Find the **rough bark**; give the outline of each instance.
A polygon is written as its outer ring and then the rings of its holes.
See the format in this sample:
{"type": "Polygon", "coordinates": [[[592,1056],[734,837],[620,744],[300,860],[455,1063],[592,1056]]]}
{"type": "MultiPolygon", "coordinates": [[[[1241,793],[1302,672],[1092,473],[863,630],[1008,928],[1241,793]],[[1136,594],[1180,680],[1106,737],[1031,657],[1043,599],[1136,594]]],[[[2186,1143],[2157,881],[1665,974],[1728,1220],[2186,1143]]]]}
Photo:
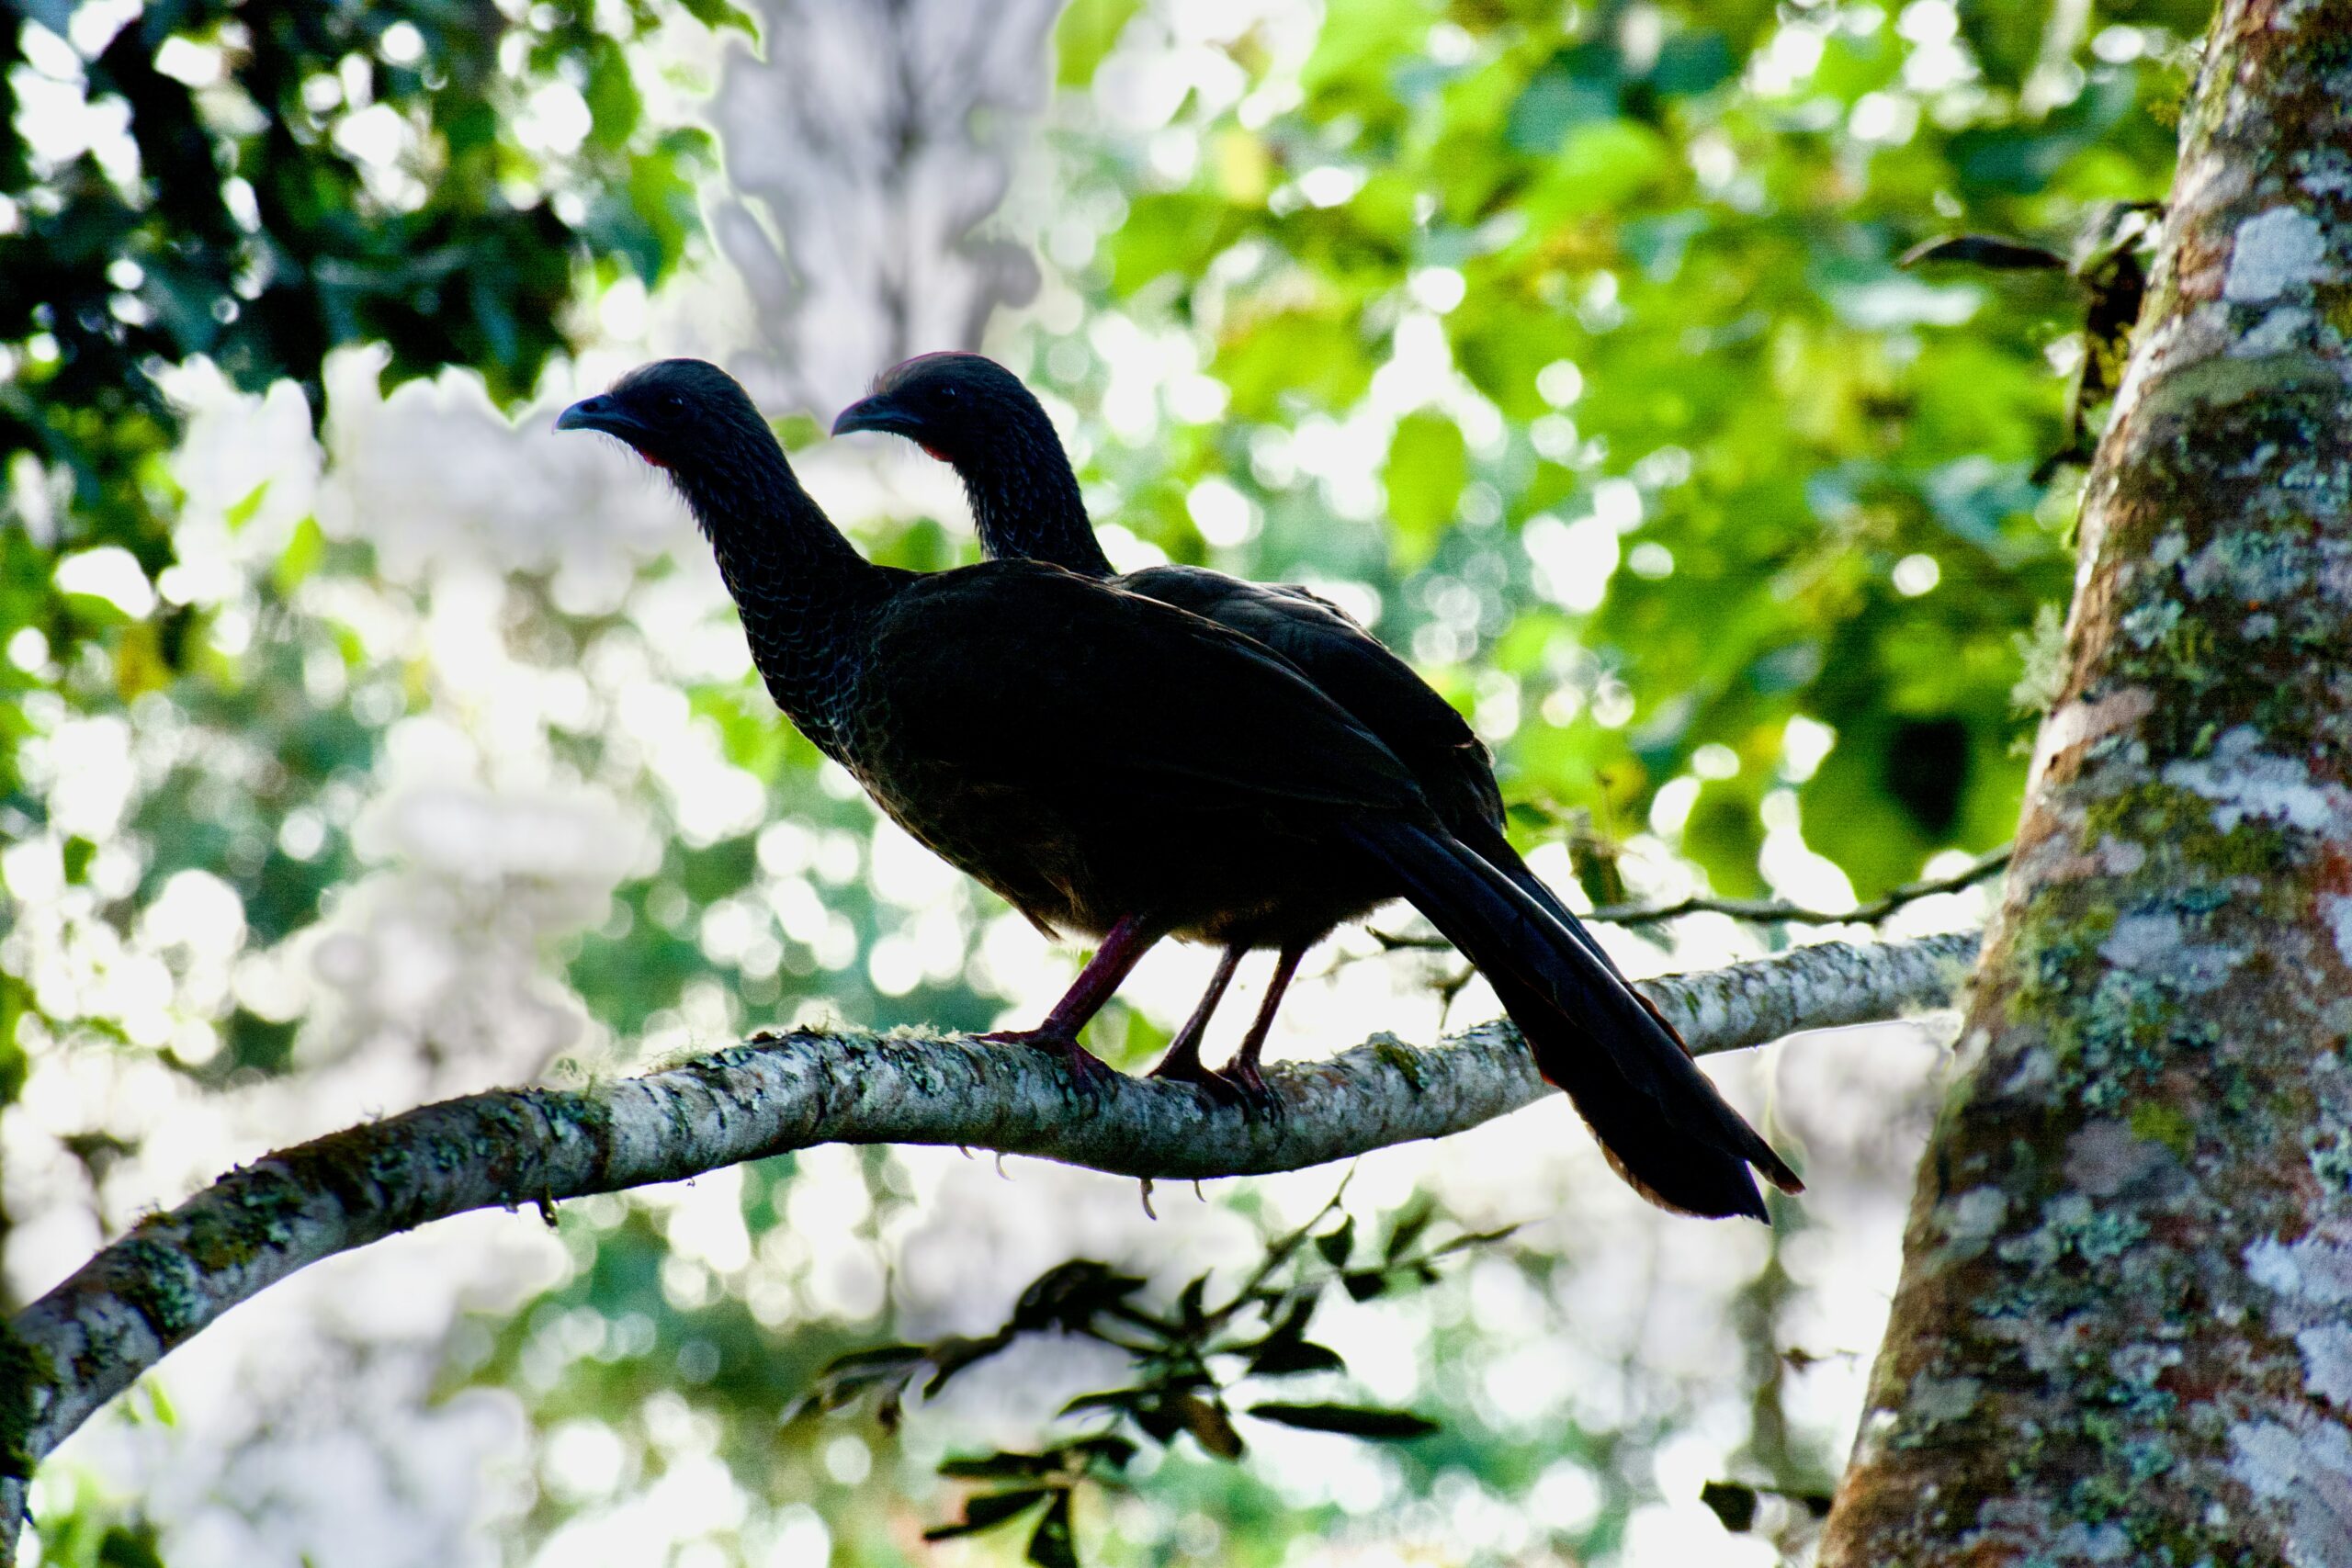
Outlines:
{"type": "MultiPolygon", "coordinates": [[[[173,1211],[152,1217],[15,1318],[0,1348],[0,1568],[12,1562],[29,1470],[96,1410],[226,1310],[311,1263],[432,1221],[493,1205],[510,1208],[690,1177],[725,1166],[829,1142],[952,1145],[1033,1156],[1144,1179],[1205,1179],[1293,1169],[1470,1128],[1549,1094],[1510,1024],[1495,1021],[1422,1051],[1381,1035],[1329,1061],[1282,1065],[1267,1074],[1284,1106],[1272,1116],[1210,1105],[1187,1086],[1121,1077],[1093,1100],[1078,1100],[1062,1070],[1041,1054],[956,1037],[805,1032],[768,1037],[649,1075],[579,1091],[513,1090],[466,1097],[330,1135],[239,1169],[173,1211]]],[[[1753,963],[1642,983],[1700,1054],[1753,1046],[1800,1030],[1862,1022],[1947,1002],[1977,946],[1974,932],[1880,946],[1820,943],[1753,963]]]]}
{"type": "Polygon", "coordinates": [[[1902,1278],[1857,1445],[1825,1536],[1824,1565],[2352,1564],[2352,0],[2226,0],[2183,122],[2183,153],[2131,366],[2086,488],[2065,694],[2044,726],[2011,873],[1968,1006],[1962,1074],[1933,1134],[1911,1211],[1902,1278]]]}

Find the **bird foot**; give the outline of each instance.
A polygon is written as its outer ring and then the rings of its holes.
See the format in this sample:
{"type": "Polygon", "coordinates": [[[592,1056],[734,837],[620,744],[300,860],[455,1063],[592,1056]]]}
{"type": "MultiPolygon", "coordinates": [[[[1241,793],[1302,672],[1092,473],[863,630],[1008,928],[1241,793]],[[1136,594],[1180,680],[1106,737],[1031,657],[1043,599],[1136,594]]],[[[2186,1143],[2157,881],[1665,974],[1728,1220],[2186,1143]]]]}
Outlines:
{"type": "Polygon", "coordinates": [[[1046,1027],[1037,1029],[1000,1031],[975,1036],[988,1043],[1019,1044],[1061,1058],[1080,1092],[1092,1094],[1121,1075],[1084,1048],[1074,1034],[1046,1027]]]}
{"type": "Polygon", "coordinates": [[[1284,1109],[1284,1102],[1263,1077],[1256,1063],[1236,1057],[1217,1076],[1226,1083],[1228,1091],[1254,1110],[1269,1116],[1280,1113],[1284,1109]]]}
{"type": "Polygon", "coordinates": [[[1239,1089],[1204,1065],[1196,1053],[1172,1053],[1147,1076],[1152,1078],[1189,1084],[1215,1104],[1238,1105],[1245,1103],[1245,1096],[1239,1089]]]}

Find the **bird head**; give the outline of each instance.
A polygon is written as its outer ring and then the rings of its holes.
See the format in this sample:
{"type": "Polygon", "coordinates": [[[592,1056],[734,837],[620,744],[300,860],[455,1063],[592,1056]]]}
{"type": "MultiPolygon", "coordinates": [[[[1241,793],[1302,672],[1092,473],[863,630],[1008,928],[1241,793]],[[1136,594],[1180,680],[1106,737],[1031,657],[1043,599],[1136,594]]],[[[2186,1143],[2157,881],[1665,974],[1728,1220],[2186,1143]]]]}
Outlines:
{"type": "Polygon", "coordinates": [[[1048,436],[1052,426],[1033,395],[1012,373],[985,356],[958,351],[921,355],[886,370],[876,378],[871,395],[843,411],[832,427],[836,436],[854,431],[878,431],[906,436],[935,458],[963,469],[1035,434],[1040,425],[1048,436]]]}
{"type": "Polygon", "coordinates": [[[557,430],[590,429],[617,437],[653,466],[675,471],[727,464],[750,441],[772,446],[775,437],[742,387],[724,370],[701,359],[673,358],[649,363],[625,374],[606,391],[572,403],[556,420],[557,430]]]}

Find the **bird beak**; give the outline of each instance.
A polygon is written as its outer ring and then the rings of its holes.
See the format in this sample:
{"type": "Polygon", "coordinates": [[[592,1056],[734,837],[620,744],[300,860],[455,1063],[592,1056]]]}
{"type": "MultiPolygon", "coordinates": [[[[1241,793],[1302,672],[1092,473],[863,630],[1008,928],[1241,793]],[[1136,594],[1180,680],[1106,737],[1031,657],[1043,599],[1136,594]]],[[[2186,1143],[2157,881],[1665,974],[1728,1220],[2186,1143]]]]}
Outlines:
{"type": "Polygon", "coordinates": [[[557,431],[582,429],[611,434],[639,450],[653,433],[646,423],[628,412],[608,394],[599,394],[578,401],[564,411],[555,422],[557,431]]]}
{"type": "Polygon", "coordinates": [[[832,426],[832,435],[839,436],[854,431],[876,431],[900,435],[921,441],[922,430],[922,422],[895,402],[887,395],[876,395],[854,403],[842,412],[832,426]]]}

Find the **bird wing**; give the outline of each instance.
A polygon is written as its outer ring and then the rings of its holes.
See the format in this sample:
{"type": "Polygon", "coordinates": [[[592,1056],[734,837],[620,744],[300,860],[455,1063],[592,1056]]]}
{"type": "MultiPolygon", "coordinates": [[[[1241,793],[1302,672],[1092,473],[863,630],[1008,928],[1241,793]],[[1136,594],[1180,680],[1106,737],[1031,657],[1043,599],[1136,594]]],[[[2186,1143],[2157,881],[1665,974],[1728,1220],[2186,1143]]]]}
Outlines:
{"type": "Polygon", "coordinates": [[[1279,653],[1382,740],[1408,765],[1451,832],[1538,902],[1621,981],[1623,977],[1612,958],[1511,847],[1503,830],[1503,807],[1487,749],[1454,708],[1372,634],[1334,604],[1301,586],[1260,584],[1199,567],[1169,566],[1146,569],[1117,580],[1125,589],[1182,608],[1244,634],[1279,653]]]}
{"type": "Polygon", "coordinates": [[[1298,802],[1413,813],[1428,809],[1410,772],[1384,743],[1282,659],[1246,637],[1183,610],[1040,563],[1007,559],[932,575],[897,596],[878,626],[865,682],[904,746],[991,782],[1051,792],[1099,788],[1107,778],[1132,791],[1164,794],[1193,807],[1298,802]]]}
{"type": "Polygon", "coordinates": [[[1473,821],[1499,825],[1503,808],[1487,750],[1458,712],[1407,663],[1345,613],[1304,587],[1260,584],[1200,568],[1171,566],[1145,569],[1117,581],[1129,591],[1189,611],[1253,638],[1296,666],[1320,692],[1342,707],[1406,763],[1440,813],[1458,834],[1473,821]]]}

